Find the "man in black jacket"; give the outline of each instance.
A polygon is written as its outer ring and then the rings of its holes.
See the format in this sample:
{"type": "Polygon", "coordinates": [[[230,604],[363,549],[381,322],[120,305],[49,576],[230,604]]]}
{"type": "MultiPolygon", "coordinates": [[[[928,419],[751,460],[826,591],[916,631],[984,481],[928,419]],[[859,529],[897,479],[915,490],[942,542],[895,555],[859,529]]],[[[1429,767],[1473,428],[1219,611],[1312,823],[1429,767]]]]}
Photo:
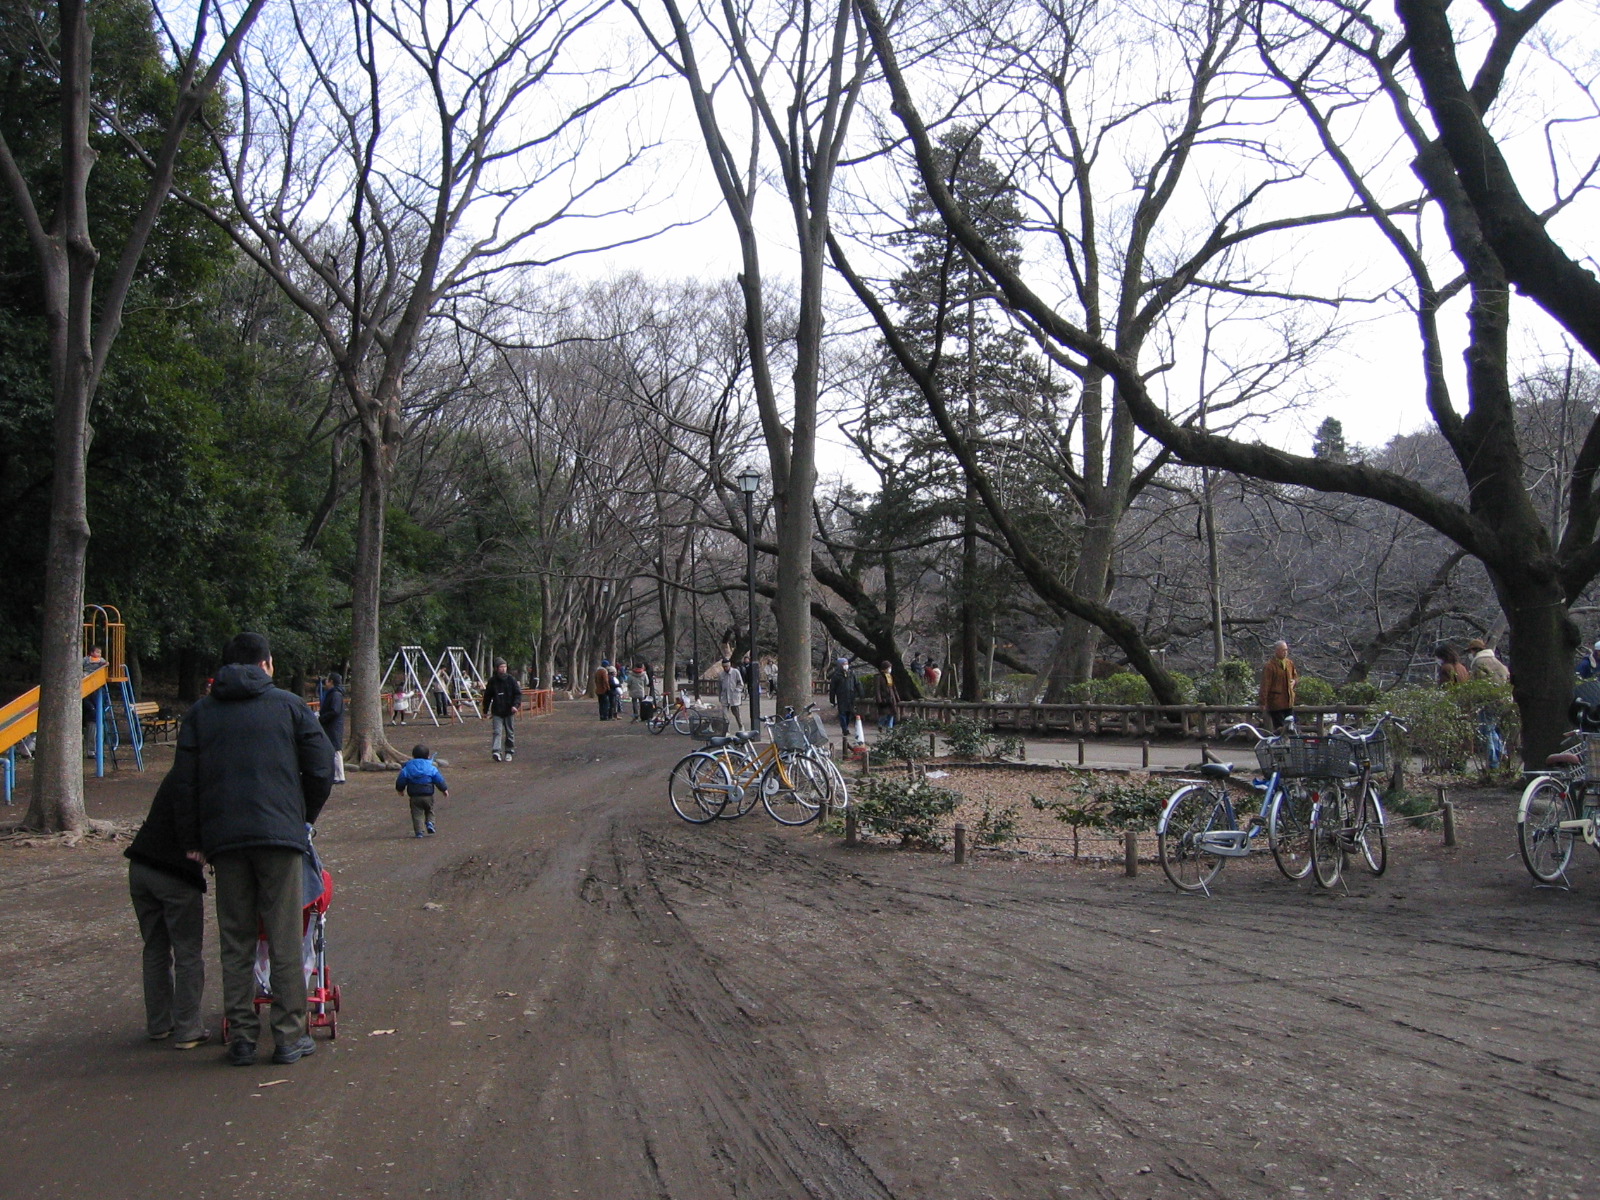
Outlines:
{"type": "Polygon", "coordinates": [[[486,683],[484,702],[492,723],[492,739],[491,750],[494,761],[512,761],[514,753],[514,714],[520,710],[521,690],[515,679],[507,672],[505,660],[496,660],[494,673],[486,683]]]}
{"type": "Polygon", "coordinates": [[[142,827],[127,851],[130,894],[143,940],[143,984],[148,1036],[152,1041],[172,1038],[175,1049],[188,1050],[204,1045],[210,1035],[202,1026],[201,1006],[204,987],[203,943],[205,878],[201,865],[187,857],[178,839],[175,820],[173,775],[169,775],[157,792],[142,827]]]}
{"type": "Polygon", "coordinates": [[[192,861],[213,864],[225,1015],[231,1027],[228,1061],[237,1066],[253,1065],[260,1028],[253,976],[258,921],[265,930],[271,962],[273,1061],[286,1065],[314,1052],[315,1044],[306,1032],[306,999],[302,957],[303,861],[309,849],[307,826],[317,818],[332,788],[332,748],[315,716],[301,698],[273,686],[270,646],[262,634],[240,633],[229,642],[210,692],[188,712],[179,731],[174,768],[163,786],[173,785],[179,843],[192,861]]]}

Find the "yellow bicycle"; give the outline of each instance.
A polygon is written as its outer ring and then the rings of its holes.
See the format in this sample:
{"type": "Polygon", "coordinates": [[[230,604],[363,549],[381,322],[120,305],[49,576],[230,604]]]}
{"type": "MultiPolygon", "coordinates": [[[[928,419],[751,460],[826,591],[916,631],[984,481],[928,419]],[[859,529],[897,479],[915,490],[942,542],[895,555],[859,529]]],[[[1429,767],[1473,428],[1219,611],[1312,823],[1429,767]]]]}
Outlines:
{"type": "Polygon", "coordinates": [[[751,811],[758,797],[770,816],[782,825],[801,826],[817,818],[829,800],[829,781],[823,769],[808,757],[784,754],[783,737],[771,742],[759,742],[755,730],[710,739],[703,748],[684,757],[673,768],[669,778],[669,798],[676,813],[690,823],[702,824],[718,818],[735,819],[751,811]]]}

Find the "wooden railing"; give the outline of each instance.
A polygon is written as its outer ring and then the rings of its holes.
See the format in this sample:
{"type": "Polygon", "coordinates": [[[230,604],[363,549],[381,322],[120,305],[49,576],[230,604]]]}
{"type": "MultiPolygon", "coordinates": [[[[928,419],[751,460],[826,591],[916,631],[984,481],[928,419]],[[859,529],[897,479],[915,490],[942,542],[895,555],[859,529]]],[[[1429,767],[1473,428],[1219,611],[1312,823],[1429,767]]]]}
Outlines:
{"type": "MultiPolygon", "coordinates": [[[[1051,735],[1151,737],[1160,736],[1204,740],[1217,737],[1222,729],[1246,721],[1265,728],[1266,722],[1258,707],[1247,705],[1126,705],[1081,703],[1047,704],[925,700],[901,703],[901,714],[945,724],[963,717],[999,731],[1051,735]]],[[[1331,724],[1360,725],[1373,710],[1362,705],[1298,706],[1294,711],[1302,732],[1321,733],[1331,724]]],[[[876,703],[863,697],[857,710],[868,716],[876,713],[876,703]]]]}

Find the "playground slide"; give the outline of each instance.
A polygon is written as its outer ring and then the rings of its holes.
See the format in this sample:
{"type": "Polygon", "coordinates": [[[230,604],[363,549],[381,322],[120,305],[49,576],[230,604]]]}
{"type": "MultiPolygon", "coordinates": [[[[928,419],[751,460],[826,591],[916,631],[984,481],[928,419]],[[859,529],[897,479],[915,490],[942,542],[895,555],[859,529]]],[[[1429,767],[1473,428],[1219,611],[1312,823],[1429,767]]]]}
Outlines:
{"type": "MultiPolygon", "coordinates": [[[[40,689],[35,687],[0,708],[0,754],[3,754],[27,736],[36,732],[40,689]]],[[[102,666],[82,678],[82,695],[86,699],[108,683],[108,666],[102,666]]]]}

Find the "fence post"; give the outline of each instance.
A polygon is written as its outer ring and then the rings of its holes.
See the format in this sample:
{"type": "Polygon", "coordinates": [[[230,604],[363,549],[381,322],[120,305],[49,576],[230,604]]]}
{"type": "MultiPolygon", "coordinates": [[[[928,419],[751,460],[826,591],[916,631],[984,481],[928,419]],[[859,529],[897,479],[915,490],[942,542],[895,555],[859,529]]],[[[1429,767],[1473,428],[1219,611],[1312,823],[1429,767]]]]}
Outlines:
{"type": "Polygon", "coordinates": [[[854,804],[845,809],[845,831],[844,844],[848,847],[854,847],[858,845],[858,837],[856,811],[854,804]]]}
{"type": "Polygon", "coordinates": [[[1150,741],[1144,740],[1141,745],[1141,753],[1142,760],[1141,764],[1144,769],[1148,769],[1150,765],[1150,741]]]}
{"type": "Polygon", "coordinates": [[[1446,790],[1444,785],[1438,785],[1438,792],[1442,814],[1442,819],[1445,847],[1453,847],[1457,845],[1457,839],[1454,804],[1446,798],[1446,790]]]}
{"type": "Polygon", "coordinates": [[[1124,832],[1125,877],[1136,877],[1138,869],[1138,842],[1137,833],[1131,829],[1124,832]]]}
{"type": "Polygon", "coordinates": [[[1201,746],[1202,756],[1201,760],[1202,764],[1215,761],[1209,748],[1208,742],[1202,741],[1201,746]]]}
{"type": "Polygon", "coordinates": [[[954,828],[954,861],[956,865],[963,865],[966,857],[966,826],[962,823],[957,823],[954,828]]]}
{"type": "Polygon", "coordinates": [[[1079,738],[1077,744],[1077,762],[1081,767],[1085,762],[1085,739],[1079,738]]]}
{"type": "Polygon", "coordinates": [[[930,758],[937,757],[936,741],[937,735],[935,731],[929,731],[929,754],[930,758]]]}

